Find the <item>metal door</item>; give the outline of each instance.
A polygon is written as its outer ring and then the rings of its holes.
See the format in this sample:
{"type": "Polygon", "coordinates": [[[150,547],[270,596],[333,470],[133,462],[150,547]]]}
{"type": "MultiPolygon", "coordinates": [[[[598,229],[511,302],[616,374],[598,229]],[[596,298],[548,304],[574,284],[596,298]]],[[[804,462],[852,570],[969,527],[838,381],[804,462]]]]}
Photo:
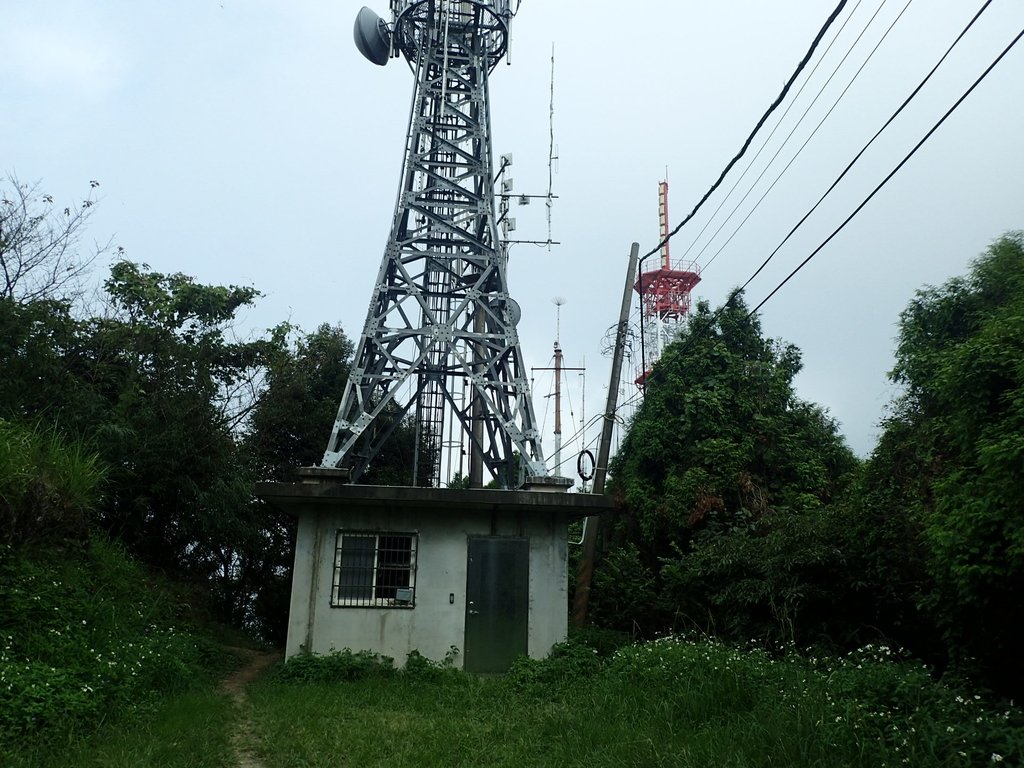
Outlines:
{"type": "Polygon", "coordinates": [[[525,538],[493,537],[469,537],[468,542],[467,596],[464,651],[464,666],[467,671],[479,673],[498,673],[506,671],[515,657],[528,652],[529,564],[529,541],[525,538]]]}

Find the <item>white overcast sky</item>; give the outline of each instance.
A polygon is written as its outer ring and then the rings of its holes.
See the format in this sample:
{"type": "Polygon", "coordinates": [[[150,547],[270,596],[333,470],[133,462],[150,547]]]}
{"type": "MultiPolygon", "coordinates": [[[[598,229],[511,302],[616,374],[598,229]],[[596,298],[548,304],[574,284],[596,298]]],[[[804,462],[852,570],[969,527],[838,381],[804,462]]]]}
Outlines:
{"type": "MultiPolygon", "coordinates": [[[[336,0],[2,0],[0,38],[0,171],[41,185],[64,205],[84,198],[92,178],[102,183],[90,237],[117,242],[132,259],[212,283],[253,285],[266,294],[244,322],[257,331],[287,319],[310,330],[323,322],[340,323],[357,338],[392,218],[412,86],[411,72],[398,60],[381,69],[361,59],[352,42],[352,22],[361,4],[336,0]]],[[[657,242],[657,183],[669,172],[671,218],[677,223],[708,188],[784,83],[834,6],[833,0],[633,0],[524,0],[513,27],[511,64],[495,70],[491,90],[496,154],[513,153],[516,192],[546,194],[550,58],[555,45],[555,131],[559,157],[551,250],[519,245],[511,250],[510,290],[524,310],[520,331],[527,366],[548,366],[555,330],[554,296],[565,297],[560,334],[568,365],[587,364],[586,413],[594,416],[605,400],[610,361],[601,354],[604,332],[616,322],[629,244],[636,239],[645,252],[657,242]]],[[[918,288],[965,272],[969,261],[1006,230],[1024,228],[1024,43],[1017,47],[869,206],[763,309],[764,332],[800,346],[806,366],[797,381],[799,395],[828,408],[858,454],[870,452],[893,388],[887,383],[898,314],[918,288]]],[[[852,0],[815,57],[848,22],[807,84],[773,140],[692,251],[698,254],[823,85],[825,91],[736,216],[698,259],[707,266],[694,296],[717,304],[763,260],[933,65],[982,3],[975,0],[852,0]],[[901,18],[815,136],[728,246],[711,258],[837,98],[901,11],[901,18]]],[[[996,0],[917,100],[749,289],[748,302],[756,304],[851,212],[1024,26],[1024,1],[996,0]]],[[[521,238],[547,238],[543,204],[515,210],[521,238]]],[[[681,256],[725,195],[719,194],[673,242],[673,256],[681,256]]],[[[545,415],[550,378],[538,373],[534,405],[550,434],[554,415],[545,415]]],[[[577,422],[584,406],[578,379],[568,393],[577,422]]]]}

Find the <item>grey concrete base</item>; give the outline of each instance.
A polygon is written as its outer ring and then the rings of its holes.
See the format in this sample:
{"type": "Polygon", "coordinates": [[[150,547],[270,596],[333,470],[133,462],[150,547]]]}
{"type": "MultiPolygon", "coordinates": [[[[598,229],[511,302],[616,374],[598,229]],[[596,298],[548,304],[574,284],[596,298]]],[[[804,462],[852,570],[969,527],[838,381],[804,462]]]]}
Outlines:
{"type": "MultiPolygon", "coordinates": [[[[465,636],[468,538],[472,536],[519,536],[529,539],[529,591],[528,654],[539,659],[567,636],[568,569],[567,526],[569,520],[609,510],[609,497],[532,491],[460,490],[344,485],[327,478],[318,483],[307,477],[299,484],[260,484],[256,492],[268,502],[298,517],[298,528],[286,656],[304,652],[323,654],[342,649],[367,650],[392,657],[401,665],[413,649],[434,660],[442,660],[452,647],[463,649],[465,636]],[[331,596],[338,531],[415,532],[417,543],[414,608],[332,607],[331,596]]],[[[461,656],[455,656],[456,665],[461,667],[461,656]]]]}

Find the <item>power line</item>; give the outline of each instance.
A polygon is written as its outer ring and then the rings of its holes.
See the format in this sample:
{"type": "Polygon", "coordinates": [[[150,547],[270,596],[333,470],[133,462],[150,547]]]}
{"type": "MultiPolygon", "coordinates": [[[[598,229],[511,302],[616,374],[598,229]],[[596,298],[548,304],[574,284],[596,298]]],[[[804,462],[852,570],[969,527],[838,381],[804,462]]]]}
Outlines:
{"type": "MultiPolygon", "coordinates": [[[[910,6],[913,0],[908,0],[901,11],[886,30],[829,109],[787,163],[728,238],[705,264],[704,269],[711,265],[735,237],[797,159],[834,111],[887,38],[889,34],[910,6]]],[[[846,54],[823,85],[768,163],[748,190],[697,255],[697,259],[703,254],[725,226],[730,221],[785,147],[851,53],[856,45],[866,32],[886,3],[883,1],[846,54]]]]}
{"type": "Polygon", "coordinates": [[[726,176],[744,155],[755,137],[767,120],[785,98],[795,81],[804,69],[828,30],[847,4],[847,0],[840,1],[812,42],[810,47],[785,85],[782,90],[757,123],[737,154],[729,162],[716,181],[687,216],[650,251],[640,258],[640,264],[647,258],[659,252],[663,245],[669,241],[680,229],[694,217],[708,199],[719,187],[726,176]]]}
{"type": "MultiPolygon", "coordinates": [[[[835,187],[870,146],[916,96],[991,3],[987,0],[929,73],[851,162],[836,181],[779,246],[741,287],[733,290],[727,299],[711,316],[703,328],[693,330],[682,349],[684,353],[714,325],[735,299],[765,267],[768,262],[796,230],[835,187]]],[[[837,235],[904,166],[1000,62],[1019,41],[1024,34],[1023,29],[906,156],[836,230],[780,283],[773,291],[746,315],[748,319],[755,314],[798,272],[837,235]]],[[[688,217],[653,250],[646,257],[654,253],[684,225],[690,220],[714,189],[714,186],[688,217]]],[[[638,391],[635,395],[616,406],[617,413],[643,398],[643,391],[638,391]]],[[[605,414],[600,414],[589,422],[583,429],[599,420],[606,418],[605,414]]],[[[657,375],[657,371],[652,371],[652,376],[657,375]]],[[[729,171],[728,166],[722,177],[729,171]]],[[[716,184],[721,182],[722,176],[716,184]]]]}
{"type": "MultiPolygon", "coordinates": [[[[860,7],[862,0],[858,0],[856,4],[822,54],[821,58],[816,61],[813,67],[782,115],[753,157],[746,166],[743,171],[732,186],[685,251],[682,257],[683,261],[706,231],[739,185],[747,175],[751,168],[767,147],[778,130],[785,120],[789,113],[799,100],[804,90],[811,81],[818,69],[824,61],[839,38],[860,7]]],[[[858,37],[850,47],[851,52],[861,37],[858,37]]],[[[790,137],[787,135],[780,148],[784,147],[790,137]]],[[[717,235],[721,228],[713,234],[711,240],[717,235]]],[[[803,115],[797,123],[798,127],[803,119],[803,115]]],[[[733,214],[731,214],[726,218],[726,222],[731,218],[733,214]]],[[[773,157],[765,168],[770,167],[773,157]]],[[[821,91],[811,104],[815,103],[821,91]]],[[[844,56],[843,61],[849,54],[849,52],[844,56]]],[[[875,15],[868,23],[869,26],[875,15]]],[[[882,0],[883,6],[886,0],[882,0]]],[[[883,7],[880,5],[879,10],[883,7]]],[[[757,180],[754,183],[756,186],[757,180]]],[[[878,11],[874,14],[877,15],[878,11]]]]}
{"type": "Polygon", "coordinates": [[[903,167],[967,98],[1019,41],[1024,34],[1024,28],[1010,43],[969,88],[915,146],[905,157],[845,220],[780,283],[755,307],[748,314],[749,318],[761,308],[793,277],[838,234],[903,167]]]}
{"type": "MultiPolygon", "coordinates": [[[[595,424],[604,420],[605,416],[603,413],[593,417],[585,424],[565,442],[570,443],[574,441],[588,429],[595,424]]],[[[547,468],[551,471],[554,471],[566,463],[576,459],[565,458],[557,465],[547,468]]],[[[600,440],[599,434],[583,447],[590,448],[600,440]]]]}
{"type": "MultiPolygon", "coordinates": [[[[775,99],[741,146],[738,153],[729,162],[716,181],[688,215],[651,250],[641,256],[637,267],[642,270],[644,261],[662,249],[688,221],[693,218],[700,209],[716,191],[728,174],[744,155],[767,120],[775,111],[806,67],[825,34],[834,23],[847,4],[847,0],[842,0],[828,17],[809,47],[797,67],[775,99]]],[[[641,345],[643,342],[643,312],[640,316],[641,330],[641,345]]],[[[642,359],[642,364],[646,369],[646,361],[642,359]]]]}
{"type": "Polygon", "coordinates": [[[747,280],[742,287],[746,288],[763,270],[772,259],[799,228],[814,212],[844,178],[875,141],[894,121],[919,93],[951,53],[990,5],[993,0],[987,0],[952,43],[947,50],[925,77],[853,159],[808,212],[801,218],[780,243],[747,280]]]}
{"type": "MultiPolygon", "coordinates": [[[[723,304],[713,313],[704,327],[692,330],[682,348],[682,353],[688,351],[704,333],[712,327],[734,300],[756,277],[796,230],[811,214],[837,185],[870,146],[916,96],[991,3],[993,0],[987,0],[928,74],[851,162],[818,202],[800,221],[780,244],[741,287],[734,289],[723,304]]],[[[835,236],[906,163],[1001,60],[1024,34],[1024,29],[967,91],[904,159],[854,212],[836,230],[754,309],[748,312],[747,317],[751,317],[770,299],[815,255],[827,245],[835,236]]],[[[622,403],[621,409],[644,396],[639,391],[634,397],[622,403]]],[[[650,375],[657,376],[657,369],[650,375]]]]}

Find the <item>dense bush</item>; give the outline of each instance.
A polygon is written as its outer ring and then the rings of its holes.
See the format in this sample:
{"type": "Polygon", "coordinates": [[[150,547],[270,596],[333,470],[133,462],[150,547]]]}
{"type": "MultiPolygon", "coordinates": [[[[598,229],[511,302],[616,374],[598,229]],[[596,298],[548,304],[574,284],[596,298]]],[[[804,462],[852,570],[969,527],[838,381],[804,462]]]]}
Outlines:
{"type": "Polygon", "coordinates": [[[522,655],[514,661],[505,678],[508,684],[513,688],[537,691],[552,688],[565,683],[575,683],[600,669],[604,662],[596,649],[579,642],[568,641],[555,645],[548,657],[541,659],[532,659],[522,655]]]}
{"type": "Polygon", "coordinates": [[[349,648],[324,655],[314,654],[300,654],[293,656],[283,664],[276,667],[272,673],[272,678],[280,682],[297,683],[330,683],[349,682],[374,677],[387,677],[396,673],[393,659],[367,651],[352,652],[349,648]]]}
{"type": "Polygon", "coordinates": [[[326,654],[297,654],[275,668],[270,675],[271,679],[282,683],[327,684],[350,682],[372,678],[388,678],[399,674],[406,678],[428,681],[436,681],[455,672],[454,661],[459,652],[453,645],[443,659],[435,661],[424,656],[414,649],[409,654],[403,668],[397,669],[392,658],[367,651],[354,652],[347,648],[326,654]]]}
{"type": "Polygon", "coordinates": [[[901,388],[872,456],[858,466],[843,445],[834,424],[823,411],[796,398],[791,385],[800,357],[793,347],[765,339],[737,296],[714,314],[703,304],[648,378],[647,394],[613,467],[622,510],[611,522],[594,578],[593,617],[603,625],[639,633],[694,628],[733,640],[748,637],[848,648],[883,639],[905,645],[930,663],[962,672],[1010,697],[1024,693],[1024,657],[1017,651],[1019,602],[1024,583],[1024,333],[1024,233],[1013,233],[994,243],[964,277],[919,291],[902,314],[892,381],[901,388]]]}
{"type": "Polygon", "coordinates": [[[96,723],[139,712],[167,693],[182,690],[223,666],[224,656],[211,642],[197,638],[188,628],[188,608],[150,578],[116,546],[98,539],[84,546],[15,551],[6,547],[0,555],[0,754],[8,747],[93,727],[96,723]]]}
{"type": "Polygon", "coordinates": [[[736,638],[773,636],[809,641],[834,630],[829,621],[838,588],[843,584],[846,565],[835,535],[844,529],[827,510],[845,492],[858,464],[825,411],[796,397],[792,383],[801,366],[798,349],[763,337],[757,317],[750,316],[739,292],[716,313],[702,302],[679,338],[669,346],[648,379],[646,396],[613,463],[613,490],[623,503],[605,535],[605,548],[594,578],[593,616],[605,626],[646,636],[690,626],[736,638]]]}
{"type": "Polygon", "coordinates": [[[873,502],[910,521],[916,530],[927,580],[921,589],[921,601],[939,629],[951,660],[1009,693],[1019,695],[1024,689],[1024,659],[1019,652],[1019,610],[1024,581],[1024,408],[1024,233],[1013,233],[994,243],[973,265],[969,275],[918,292],[900,318],[900,333],[892,379],[904,389],[872,461],[877,467],[875,482],[867,487],[873,502]]]}
{"type": "Polygon", "coordinates": [[[40,422],[31,427],[0,418],[0,544],[17,548],[34,541],[70,538],[82,540],[88,536],[89,514],[98,506],[105,471],[97,457],[85,450],[79,441],[68,440],[52,427],[44,427],[40,422]]]}
{"type": "Polygon", "coordinates": [[[629,633],[593,626],[577,627],[570,628],[569,641],[578,644],[586,646],[596,651],[599,656],[604,657],[611,656],[619,649],[634,642],[634,638],[629,633]]]}

